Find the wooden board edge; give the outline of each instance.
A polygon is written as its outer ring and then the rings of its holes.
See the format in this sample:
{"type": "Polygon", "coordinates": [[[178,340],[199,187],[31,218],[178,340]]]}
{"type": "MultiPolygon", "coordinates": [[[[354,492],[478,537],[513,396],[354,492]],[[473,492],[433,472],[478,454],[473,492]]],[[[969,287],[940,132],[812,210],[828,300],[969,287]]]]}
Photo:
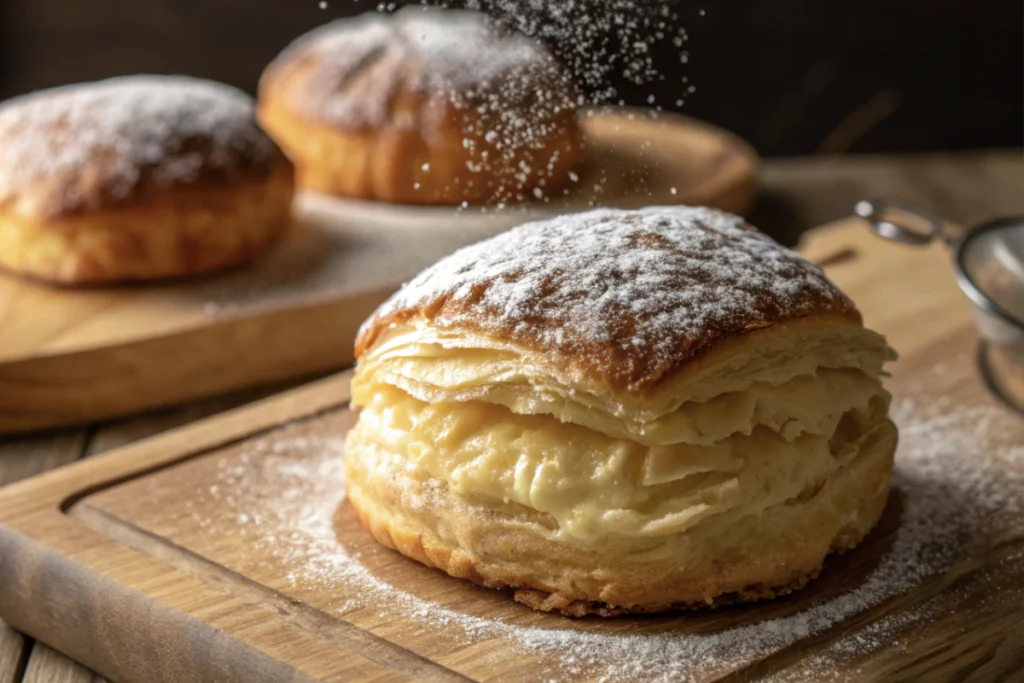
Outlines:
{"type": "Polygon", "coordinates": [[[0,525],[15,523],[22,516],[49,509],[65,509],[81,498],[96,491],[182,461],[236,441],[253,436],[284,423],[315,415],[326,410],[346,405],[350,399],[349,387],[352,371],[349,370],[205,419],[103,454],[14,483],[0,490],[0,525]],[[48,497],[39,498],[38,488],[52,492],[48,497]]]}
{"type": "MultiPolygon", "coordinates": [[[[343,657],[331,660],[336,680],[385,681],[425,680],[434,683],[466,683],[471,679],[349,623],[334,619],[325,633],[323,616],[296,613],[286,600],[265,602],[226,586],[223,567],[219,578],[168,564],[163,558],[124,542],[123,533],[110,536],[78,519],[51,510],[34,521],[48,530],[46,543],[0,526],[0,585],[10,589],[0,592],[0,614],[12,626],[117,682],[163,680],[179,683],[221,682],[226,683],[306,683],[325,679],[313,662],[333,654],[343,657]],[[48,545],[73,538],[79,547],[76,552],[48,545]],[[295,651],[316,657],[292,657],[295,651]]],[[[239,577],[236,588],[246,582],[239,577]]]]}
{"type": "Polygon", "coordinates": [[[249,387],[343,368],[353,362],[353,342],[359,326],[394,289],[390,286],[344,300],[326,300],[294,309],[278,309],[267,314],[243,317],[204,329],[186,331],[162,337],[60,356],[38,357],[0,364],[0,434],[24,433],[45,428],[87,422],[136,413],[249,387]],[[307,319],[315,319],[324,332],[315,339],[295,339],[295,332],[307,319]],[[89,385],[88,400],[83,400],[76,387],[89,385]],[[153,358],[177,359],[165,364],[152,362],[153,358]]]}
{"type": "Polygon", "coordinates": [[[235,639],[210,625],[195,619],[139,591],[102,576],[32,540],[0,526],[0,584],[6,588],[0,592],[0,613],[12,627],[42,641],[110,679],[120,681],[152,680],[154,674],[151,653],[158,650],[171,662],[180,663],[215,675],[218,681],[245,683],[256,680],[272,683],[304,683],[315,680],[297,671],[293,667],[235,639]],[[88,631],[93,637],[82,637],[88,631]]]}
{"type": "MultiPolygon", "coordinates": [[[[122,548],[130,548],[166,566],[168,572],[197,580],[234,600],[272,614],[284,629],[297,629],[330,643],[338,653],[354,654],[384,668],[388,674],[446,683],[467,683],[470,679],[446,667],[373,633],[278,592],[177,545],[84,502],[70,511],[69,516],[78,523],[112,541],[122,548]]],[[[228,636],[240,635],[232,632],[228,636]]]]}
{"type": "MultiPolygon", "coordinates": [[[[10,486],[0,491],[0,587],[0,614],[11,626],[44,642],[115,681],[154,679],[152,649],[160,649],[162,666],[176,666],[182,680],[248,683],[257,680],[273,683],[319,680],[246,640],[245,630],[223,627],[244,612],[247,621],[298,639],[317,640],[321,625],[310,615],[274,621],[265,615],[284,612],[232,590],[203,573],[182,569],[133,539],[130,529],[110,529],[124,524],[119,520],[102,520],[80,501],[96,492],[293,421],[307,418],[348,404],[349,371],[270,398],[10,486]],[[147,592],[118,574],[141,565],[158,569],[160,586],[176,580],[194,584],[194,589],[176,601],[147,592]],[[230,613],[231,618],[206,620],[199,612],[207,607],[194,601],[196,589],[215,597],[220,613],[230,613]],[[126,623],[135,624],[128,630],[118,630],[126,623]]],[[[361,680],[422,680],[465,683],[466,677],[349,624],[347,629],[332,628],[332,639],[316,641],[356,658],[361,680]]],[[[164,675],[159,680],[180,680],[164,675]]]]}

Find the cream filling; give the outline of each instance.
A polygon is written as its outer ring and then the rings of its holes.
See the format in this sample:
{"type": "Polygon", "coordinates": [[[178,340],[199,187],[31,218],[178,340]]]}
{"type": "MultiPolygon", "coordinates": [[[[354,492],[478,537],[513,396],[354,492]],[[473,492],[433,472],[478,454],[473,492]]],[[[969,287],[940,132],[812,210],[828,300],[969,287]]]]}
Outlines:
{"type": "Polygon", "coordinates": [[[759,513],[771,506],[812,494],[857,454],[860,442],[884,419],[887,396],[878,389],[863,407],[835,414],[823,409],[814,420],[822,433],[785,434],[787,421],[779,432],[762,423],[706,446],[687,443],[646,445],[543,415],[516,414],[504,406],[478,401],[428,403],[386,384],[364,385],[356,392],[363,409],[357,429],[359,438],[389,453],[400,454],[418,475],[443,480],[454,493],[467,498],[483,498],[497,505],[517,503],[550,515],[558,525],[555,535],[592,543],[613,536],[656,537],[684,532],[711,516],[726,520],[759,513]]]}

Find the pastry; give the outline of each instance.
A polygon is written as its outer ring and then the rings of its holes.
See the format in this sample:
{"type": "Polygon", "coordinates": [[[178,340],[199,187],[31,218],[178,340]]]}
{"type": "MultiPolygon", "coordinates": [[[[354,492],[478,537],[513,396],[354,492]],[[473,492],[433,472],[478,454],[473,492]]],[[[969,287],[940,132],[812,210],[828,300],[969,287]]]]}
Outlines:
{"type": "Polygon", "coordinates": [[[288,159],[256,125],[252,98],[229,86],[186,77],[134,76],[58,88],[26,95],[0,104],[0,268],[56,284],[78,285],[150,280],[202,273],[246,262],[282,236],[289,222],[294,172],[288,159]]]}
{"type": "Polygon", "coordinates": [[[545,48],[524,36],[493,25],[483,13],[410,7],[392,15],[366,14],[359,18],[335,21],[299,38],[268,66],[260,82],[259,119],[296,164],[299,184],[311,190],[355,198],[417,204],[501,203],[563,193],[580,161],[582,135],[575,115],[579,96],[568,73],[545,48]]]}
{"type": "Polygon", "coordinates": [[[381,543],[425,564],[488,587],[515,589],[515,598],[533,608],[573,615],[661,611],[772,597],[801,586],[818,573],[827,554],[853,548],[876,523],[886,503],[897,432],[887,415],[890,398],[880,381],[884,363],[896,357],[882,336],[865,328],[854,304],[813,265],[775,243],[735,216],[706,208],[676,207],[631,211],[602,210],[524,226],[455,253],[423,272],[379,308],[359,332],[352,395],[361,415],[346,441],[347,494],[361,521],[381,543]]]}

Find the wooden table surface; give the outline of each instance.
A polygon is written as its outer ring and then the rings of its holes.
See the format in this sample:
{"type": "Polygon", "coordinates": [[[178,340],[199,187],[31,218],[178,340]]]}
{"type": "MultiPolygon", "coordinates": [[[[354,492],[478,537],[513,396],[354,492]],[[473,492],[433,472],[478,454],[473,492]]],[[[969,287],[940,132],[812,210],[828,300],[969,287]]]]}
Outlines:
{"type": "MultiPolygon", "coordinates": [[[[896,195],[916,202],[952,221],[967,225],[996,217],[1024,213],[1024,152],[1014,150],[901,157],[822,157],[767,161],[763,170],[761,198],[751,221],[785,242],[792,243],[802,231],[847,215],[858,198],[896,195]]],[[[258,399],[303,382],[295,381],[118,421],[0,441],[0,485],[10,483],[258,399]]],[[[0,620],[0,683],[89,683],[103,679],[55,651],[12,630],[0,620]]]]}

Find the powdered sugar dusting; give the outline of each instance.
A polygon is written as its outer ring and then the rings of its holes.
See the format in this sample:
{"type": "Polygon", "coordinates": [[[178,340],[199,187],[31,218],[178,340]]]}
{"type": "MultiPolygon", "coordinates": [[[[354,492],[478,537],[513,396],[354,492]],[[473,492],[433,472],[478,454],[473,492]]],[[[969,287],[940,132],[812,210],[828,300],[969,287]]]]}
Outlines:
{"type": "Polygon", "coordinates": [[[52,89],[9,100],[0,105],[0,205],[10,201],[29,201],[18,194],[39,183],[48,183],[58,188],[61,196],[49,198],[67,208],[79,208],[92,202],[128,197],[143,181],[159,186],[194,180],[203,169],[229,174],[266,166],[279,156],[276,147],[255,124],[252,99],[234,87],[187,77],[145,75],[119,78],[52,89]]]}
{"type": "Polygon", "coordinates": [[[570,86],[567,97],[556,98],[554,87],[571,85],[568,76],[545,48],[524,35],[498,28],[483,13],[410,7],[391,16],[368,13],[354,19],[336,20],[300,37],[281,53],[271,70],[314,60],[318,72],[309,84],[304,99],[296,103],[309,116],[347,126],[381,126],[393,113],[393,98],[400,89],[441,96],[463,106],[497,111],[536,94],[532,91],[543,87],[545,96],[559,100],[555,106],[573,107],[577,102],[570,86]]]}
{"type": "Polygon", "coordinates": [[[510,336],[513,341],[536,345],[567,358],[589,355],[607,355],[635,377],[649,369],[630,365],[638,358],[648,357],[648,366],[660,366],[701,350],[703,345],[732,333],[817,312],[853,310],[853,305],[816,267],[747,225],[741,217],[708,208],[658,207],[635,211],[601,210],[532,223],[458,251],[421,273],[390,299],[364,327],[364,333],[393,316],[439,302],[444,306],[432,315],[435,326],[467,325],[510,336]]]}
{"type": "MultiPolygon", "coordinates": [[[[336,533],[333,521],[337,506],[343,503],[344,478],[340,456],[341,436],[308,437],[289,427],[268,441],[255,442],[239,460],[225,460],[211,494],[263,552],[281,564],[293,588],[323,587],[347,595],[339,613],[366,610],[384,620],[405,620],[424,633],[454,634],[462,647],[487,639],[500,638],[513,653],[541,658],[554,681],[596,676],[602,680],[676,681],[697,680],[745,666],[802,639],[823,632],[910,589],[969,553],[972,546],[994,536],[1024,535],[1024,448],[1016,418],[996,406],[955,407],[924,393],[895,403],[894,416],[902,431],[893,486],[903,507],[894,541],[875,568],[855,588],[813,601],[814,586],[827,586],[830,569],[811,588],[793,597],[808,607],[775,618],[717,631],[684,634],[673,626],[686,627],[694,617],[681,616],[652,629],[648,620],[617,620],[612,624],[635,623],[639,632],[600,633],[593,630],[594,622],[544,618],[551,627],[520,625],[504,619],[480,618],[420,597],[375,575],[336,533]]],[[[891,646],[892,634],[928,618],[930,602],[919,609],[887,615],[862,629],[845,634],[811,657],[812,678],[836,667],[848,655],[891,646]]]]}

